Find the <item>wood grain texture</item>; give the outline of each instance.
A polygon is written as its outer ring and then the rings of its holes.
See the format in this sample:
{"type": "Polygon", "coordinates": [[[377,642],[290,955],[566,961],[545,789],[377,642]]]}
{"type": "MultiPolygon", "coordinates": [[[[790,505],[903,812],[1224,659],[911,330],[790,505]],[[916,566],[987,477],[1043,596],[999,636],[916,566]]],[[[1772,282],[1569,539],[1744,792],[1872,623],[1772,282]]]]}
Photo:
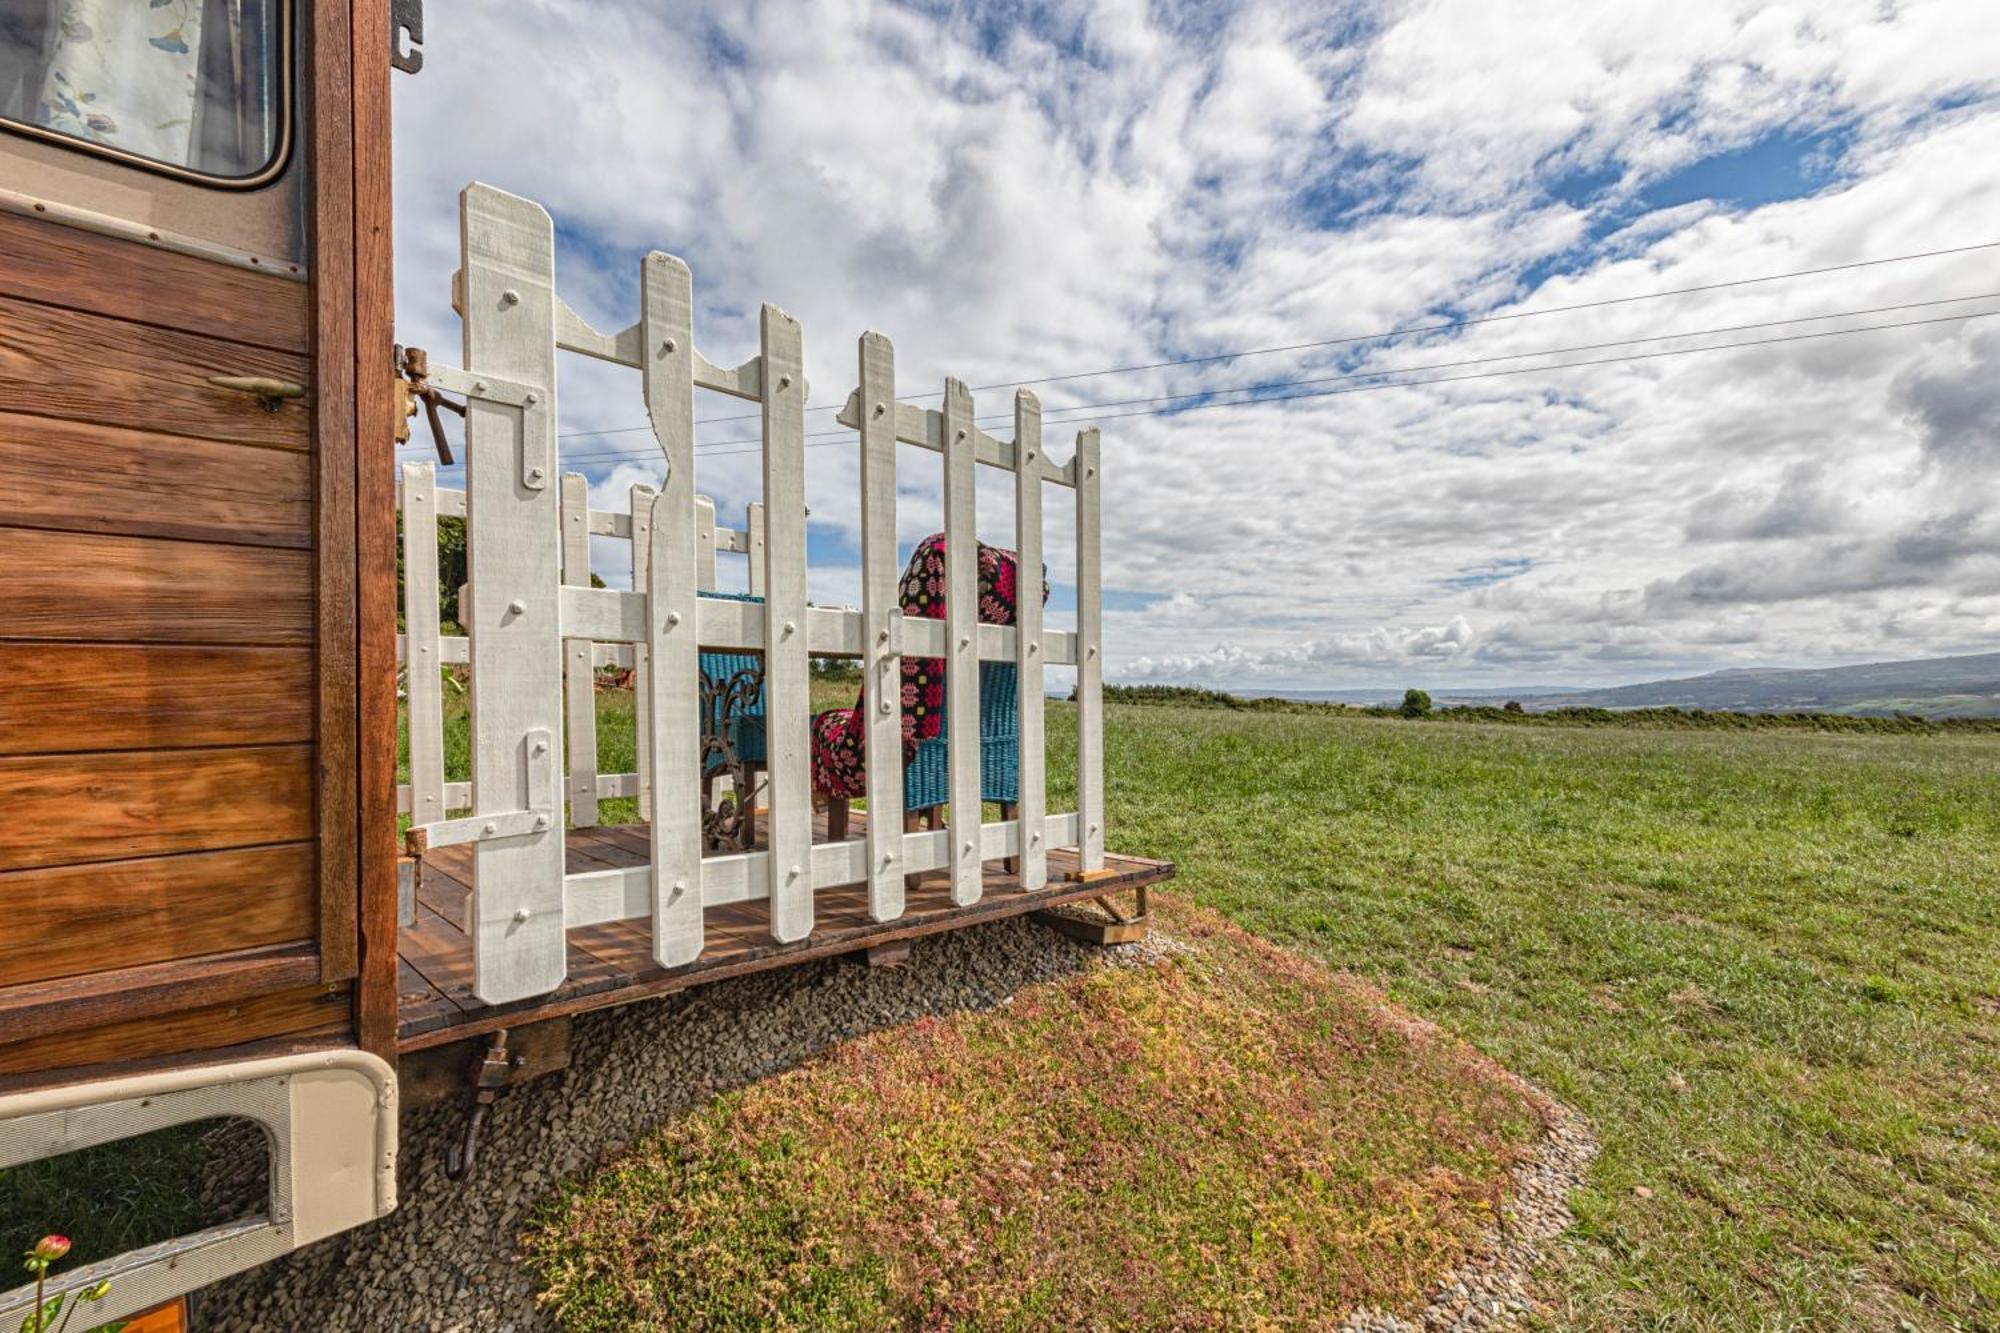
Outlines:
{"type": "Polygon", "coordinates": [[[285,401],[277,412],[265,411],[252,396],[208,384],[210,376],[263,376],[311,385],[309,362],[300,355],[148,326],[112,317],[67,310],[0,297],[0,410],[142,430],[171,426],[175,434],[298,450],[307,449],[312,395],[285,401]]]}
{"type": "Polygon", "coordinates": [[[0,213],[0,294],[105,315],[123,320],[301,353],[309,343],[307,294],[298,282],[42,220],[0,213]]]}
{"type": "Polygon", "coordinates": [[[282,1036],[295,1039],[338,1036],[350,1030],[350,1002],[346,987],[318,984],[240,1000],[229,1000],[174,1012],[110,1023],[66,1035],[55,1044],[31,1039],[0,1041],[0,1074],[26,1074],[117,1061],[122,1069],[157,1056],[215,1059],[223,1049],[282,1036]]]}
{"type": "Polygon", "coordinates": [[[302,742],[312,740],[311,687],[313,663],[309,648],[4,643],[0,644],[0,755],[302,742]]]}
{"type": "MultiPolygon", "coordinates": [[[[317,561],[315,592],[318,675],[317,685],[321,934],[327,980],[350,978],[358,965],[357,883],[359,846],[356,813],[358,781],[358,601],[355,510],[357,461],[363,446],[356,426],[360,375],[356,334],[355,288],[354,133],[352,14],[322,3],[312,10],[313,83],[318,114],[312,118],[314,173],[309,224],[313,245],[314,374],[317,389],[311,419],[317,466],[317,561]]],[[[387,360],[375,363],[371,377],[385,398],[390,392],[387,360]]],[[[375,442],[377,450],[389,452],[392,433],[375,442]]]]}
{"type": "Polygon", "coordinates": [[[292,841],[313,837],[313,764],[309,745],[0,758],[0,847],[0,871],[292,841]]]}
{"type": "Polygon", "coordinates": [[[310,553],[135,537],[58,533],[0,527],[0,637],[11,639],[65,639],[78,641],[289,645],[313,643],[312,557],[310,553]]]}
{"type": "Polygon", "coordinates": [[[0,873],[0,986],[216,953],[309,940],[316,929],[312,843],[301,843],[0,873]]]}
{"type": "Polygon", "coordinates": [[[359,1041],[367,1050],[395,1062],[398,978],[394,767],[396,760],[395,629],[395,522],[392,493],[394,453],[379,443],[393,438],[396,421],[391,396],[372,391],[374,371],[393,355],[394,325],[390,32],[389,6],[362,4],[349,7],[352,39],[349,51],[352,121],[356,422],[357,707],[358,747],[357,819],[360,971],[357,1005],[359,1041]]]}
{"type": "MultiPolygon", "coordinates": [[[[431,989],[405,996],[401,1045],[408,1052],[507,1027],[624,1003],[756,971],[785,967],[1157,883],[1175,874],[1171,863],[1114,855],[1107,857],[1108,878],[1086,884],[1062,878],[1077,867],[1075,851],[1060,848],[1050,854],[1051,881],[1038,891],[1021,891],[1017,877],[988,867],[981,899],[969,907],[952,904],[950,878],[941,871],[927,873],[910,889],[905,915],[893,923],[871,921],[866,883],[818,892],[816,929],[808,939],[787,946],[771,939],[762,902],[742,902],[706,911],[704,949],[692,964],[665,970],[653,963],[650,935],[630,922],[612,922],[570,930],[570,975],[555,993],[500,1005],[483,1005],[472,992],[470,944],[458,924],[469,889],[470,857],[464,847],[446,847],[427,859],[418,925],[404,935],[404,958],[431,989]]],[[[642,827],[601,826],[569,832],[570,850],[611,865],[643,866],[650,853],[649,831],[642,827]]]]}
{"type": "Polygon", "coordinates": [[[300,548],[312,545],[313,478],[306,455],[14,413],[0,413],[0,523],[18,526],[300,548]]]}
{"type": "Polygon", "coordinates": [[[223,955],[152,963],[0,989],[0,1032],[15,1025],[47,1037],[143,1016],[180,1010],[308,985],[317,980],[320,964],[314,944],[306,941],[223,955]]]}

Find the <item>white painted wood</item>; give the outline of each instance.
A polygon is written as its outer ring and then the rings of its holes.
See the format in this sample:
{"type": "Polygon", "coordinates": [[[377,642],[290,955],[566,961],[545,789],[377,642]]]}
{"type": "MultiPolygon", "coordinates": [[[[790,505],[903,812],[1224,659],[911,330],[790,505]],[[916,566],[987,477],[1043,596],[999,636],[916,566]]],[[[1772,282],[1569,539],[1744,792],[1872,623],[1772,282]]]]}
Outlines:
{"type": "MultiPolygon", "coordinates": [[[[653,816],[653,754],[648,738],[652,735],[649,639],[646,593],[648,588],[653,505],[658,492],[650,485],[636,484],[629,491],[630,514],[632,599],[625,604],[633,608],[632,633],[590,633],[585,636],[594,640],[617,639],[633,643],[635,747],[638,778],[637,803],[640,820],[650,822],[653,816]]],[[[565,606],[565,625],[569,624],[570,608],[565,606]]]]}
{"type": "MultiPolygon", "coordinates": [[[[593,643],[587,639],[564,639],[567,796],[571,822],[579,828],[598,824],[596,717],[593,643]]],[[[590,587],[590,541],[587,479],[580,473],[564,473],[561,478],[563,584],[569,586],[590,587]]]]}
{"type": "MultiPolygon", "coordinates": [[[[640,642],[646,634],[645,596],[625,590],[566,588],[561,592],[564,636],[590,639],[609,652],[612,645],[640,642]]],[[[765,644],[765,611],[761,605],[729,599],[703,598],[699,605],[700,642],[706,650],[760,652],[765,644]]],[[[806,611],[807,640],[811,654],[860,658],[865,656],[864,612],[850,608],[811,607],[806,611]]],[[[937,657],[947,656],[947,629],[943,622],[912,616],[901,621],[904,654],[937,657]]],[[[1018,633],[1013,626],[979,625],[975,642],[979,660],[1015,661],[1018,633]]],[[[1047,665],[1075,665],[1075,633],[1044,629],[1042,642],[1047,665]]],[[[453,661],[453,644],[463,640],[443,639],[444,661],[453,661]]]]}
{"type": "Polygon", "coordinates": [[[1102,663],[1100,463],[1100,434],[1095,427],[1079,431],[1075,456],[1077,569],[1076,573],[1078,740],[1078,811],[1080,818],[1079,869],[1086,873],[1103,868],[1104,849],[1104,765],[1102,663]]]}
{"type": "Polygon", "coordinates": [[[692,279],[684,262],[655,251],[645,258],[642,277],[643,379],[650,422],[666,460],[667,476],[648,518],[650,536],[642,555],[635,514],[634,556],[647,567],[649,728],[641,743],[650,751],[653,786],[651,911],[655,961],[666,968],[695,960],[703,948],[701,820],[697,616],[699,562],[694,462],[694,351],[692,333],[692,279]]]}
{"type": "Polygon", "coordinates": [[[971,394],[961,381],[947,378],[942,416],[944,522],[946,538],[946,723],[950,798],[947,819],[953,855],[950,865],[952,901],[961,907],[979,901],[983,886],[977,831],[982,821],[978,669],[979,571],[975,500],[977,464],[973,445],[974,409],[971,394]]]}
{"type": "MultiPolygon", "coordinates": [[[[562,349],[643,370],[644,351],[643,320],[615,334],[607,334],[593,328],[572,309],[559,301],[556,314],[557,343],[562,349]]],[[[719,368],[695,350],[693,381],[696,386],[752,401],[761,398],[760,366],[757,358],[733,368],[719,368]]]]}
{"type": "Polygon", "coordinates": [[[717,543],[716,512],[713,500],[706,496],[696,496],[694,524],[695,528],[698,588],[702,591],[715,591],[717,587],[717,543]]]}
{"type": "Polygon", "coordinates": [[[631,517],[627,514],[592,510],[589,514],[590,533],[594,536],[604,536],[628,539],[632,536],[631,517]]]}
{"type": "Polygon", "coordinates": [[[439,574],[435,472],[430,463],[407,463],[402,466],[401,508],[403,527],[406,689],[413,823],[427,823],[446,816],[444,787],[442,650],[439,620],[439,574]]]}
{"type": "MultiPolygon", "coordinates": [[[[650,867],[582,871],[565,877],[570,923],[576,927],[647,918],[650,911],[650,867]]],[[[769,898],[770,857],[766,851],[706,858],[701,900],[705,909],[769,898]]],[[[868,852],[863,840],[814,845],[810,871],[816,891],[858,882],[866,877],[868,852]]],[[[909,872],[920,873],[943,867],[949,853],[949,830],[902,834],[898,859],[909,872]]],[[[1020,854],[1020,822],[1004,821],[981,827],[981,858],[989,860],[1020,854]]],[[[1074,813],[1046,817],[1042,826],[1042,843],[1051,846],[1074,845],[1078,818],[1074,813]]]]}
{"type": "MultiPolygon", "coordinates": [[[[443,805],[446,812],[470,809],[470,783],[448,782],[443,785],[443,805]]],[[[399,814],[411,814],[411,787],[406,784],[399,784],[396,789],[397,810],[399,814]]]]}
{"type": "Polygon", "coordinates": [[[718,528],[716,534],[716,544],[718,552],[726,552],[740,554],[749,554],[752,550],[749,532],[745,529],[718,528]]]}
{"type": "Polygon", "coordinates": [[[1047,881],[1047,844],[1040,834],[1046,807],[1045,776],[1044,678],[1042,576],[1043,557],[1042,486],[1044,480],[1041,407],[1035,394],[1022,388],[1015,396],[1016,491],[1015,496],[1017,570],[1016,599],[1020,790],[1017,814],[1023,828],[1034,831],[1020,858],[1020,880],[1023,890],[1040,889],[1047,881]]]}
{"type": "MultiPolygon", "coordinates": [[[[898,403],[895,410],[896,437],[899,441],[938,452],[943,452],[943,421],[941,412],[898,403]]],[[[975,458],[979,463],[1010,471],[1016,470],[1014,442],[995,439],[975,425],[971,428],[975,458]]],[[[1074,485],[1073,469],[1069,466],[1052,464],[1044,455],[1042,466],[1044,480],[1064,485],[1074,485]]],[[[856,395],[851,395],[836,417],[838,424],[858,429],[859,420],[856,395]]]]}
{"type": "MultiPolygon", "coordinates": [[[[559,730],[562,663],[559,613],[560,507],[557,487],[527,485],[522,470],[529,459],[553,456],[555,371],[553,226],[547,213],[530,201],[476,183],[461,194],[461,245],[464,280],[464,366],[474,381],[482,372],[534,387],[538,401],[518,409],[472,397],[465,430],[470,583],[478,590],[470,612],[473,808],[475,813],[519,811],[530,806],[528,734],[559,730]]],[[[551,829],[475,845],[471,931],[474,955],[474,993],[489,1004],[551,992],[567,974],[563,892],[564,835],[559,818],[551,829]]]]}
{"type": "Polygon", "coordinates": [[[752,502],[747,506],[746,517],[747,554],[749,561],[748,591],[752,596],[764,596],[766,551],[766,529],[765,508],[762,503],[752,502]]]}
{"type": "Polygon", "coordinates": [[[896,502],[896,448],[890,411],[895,399],[894,352],[888,338],[870,331],[859,339],[861,536],[863,592],[866,793],[870,815],[866,828],[870,917],[876,921],[890,921],[904,914],[906,868],[900,862],[904,804],[901,690],[901,649],[896,502]]]}
{"type": "Polygon", "coordinates": [[[768,844],[777,875],[770,908],[772,934],[783,943],[810,936],[814,918],[810,867],[812,824],[809,735],[810,713],[807,596],[804,407],[806,399],[801,332],[798,322],[779,308],[766,303],[759,318],[765,393],[762,403],[763,495],[767,511],[765,566],[765,705],[767,748],[768,844]]]}

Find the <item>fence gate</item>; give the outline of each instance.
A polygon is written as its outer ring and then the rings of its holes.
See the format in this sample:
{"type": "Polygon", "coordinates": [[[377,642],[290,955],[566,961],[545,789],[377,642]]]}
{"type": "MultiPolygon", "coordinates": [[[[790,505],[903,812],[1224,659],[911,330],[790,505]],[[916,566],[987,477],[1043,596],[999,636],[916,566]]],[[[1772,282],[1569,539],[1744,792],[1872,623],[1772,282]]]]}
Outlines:
{"type": "Polygon", "coordinates": [[[855,433],[860,454],[862,609],[817,608],[807,601],[803,341],[798,321],[772,305],[761,308],[759,354],[731,369],[710,363],[693,341],[693,278],[682,260],[656,251],[642,260],[640,318],[616,335],[588,327],[555,292],[553,223],[537,204],[476,183],[461,194],[461,271],[453,286],[464,329],[464,370],[433,367],[431,382],[468,398],[464,492],[439,489],[430,464],[405,465],[401,476],[411,780],[403,794],[414,848],[474,843],[471,919],[477,997],[492,1004],[551,992],[566,978],[566,929],[612,921],[649,921],[656,962],[677,968],[702,954],[706,907],[764,900],[777,941],[803,940],[813,932],[815,890],[865,882],[871,917],[885,922],[903,915],[905,874],[946,869],[955,905],[979,901],[983,861],[1018,856],[1022,890],[1044,886],[1051,847],[1076,847],[1080,878],[1103,872],[1099,434],[1084,429],[1068,463],[1046,457],[1036,396],[1017,391],[1011,441],[981,431],[967,386],[949,379],[938,411],[897,402],[892,344],[873,332],[859,339],[857,385],[837,419],[855,433]],[[555,361],[560,349],[636,368],[667,474],[660,490],[634,486],[623,512],[592,511],[583,477],[558,475],[555,361]],[[763,655],[768,811],[766,843],[751,851],[703,855],[700,652],[754,652],[763,655]],[[1031,580],[1043,564],[1043,485],[1069,488],[1076,504],[1076,632],[1047,630],[1038,596],[1019,596],[1016,626],[979,624],[975,473],[981,465],[1013,473],[1019,567],[1031,580]],[[865,675],[868,822],[862,838],[815,843],[810,765],[810,655],[857,657],[865,675]],[[897,604],[896,455],[899,442],[943,455],[948,582],[946,619],[905,618],[897,604]],[[949,769],[949,819],[944,829],[905,832],[899,671],[906,653],[946,661],[949,769]],[[714,505],[696,491],[693,395],[702,388],[758,404],[763,497],[740,529],[717,528],[714,505]],[[978,678],[980,661],[1008,661],[1018,669],[1020,798],[1013,820],[982,822],[978,678]],[[565,871],[565,825],[597,822],[599,799],[635,795],[650,826],[651,864],[633,869],[565,871]],[[1045,667],[1077,667],[1078,812],[1047,814],[1043,722],[1045,667]],[[593,672],[604,664],[633,668],[638,732],[636,773],[597,773],[593,672]],[[461,514],[467,524],[468,584],[458,603],[464,637],[440,633],[437,520],[461,514]],[[444,666],[469,664],[471,782],[444,780],[444,666]],[[632,590],[591,587],[590,537],[630,541],[632,590]],[[753,600],[714,597],[718,552],[747,556],[753,600]]]}

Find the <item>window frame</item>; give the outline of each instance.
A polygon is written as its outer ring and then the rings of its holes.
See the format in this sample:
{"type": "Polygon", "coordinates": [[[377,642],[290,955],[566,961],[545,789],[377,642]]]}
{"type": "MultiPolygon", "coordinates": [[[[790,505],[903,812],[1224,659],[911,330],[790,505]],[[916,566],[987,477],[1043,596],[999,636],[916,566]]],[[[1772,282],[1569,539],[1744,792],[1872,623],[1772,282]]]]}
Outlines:
{"type": "Polygon", "coordinates": [[[275,104],[279,114],[276,140],[269,160],[253,174],[239,177],[221,176],[165,162],[137,153],[0,115],[0,131],[118,163],[127,167],[216,190],[245,191],[264,187],[282,175],[290,163],[299,115],[294,88],[297,46],[294,34],[296,0],[279,0],[275,47],[278,57],[275,104]]]}

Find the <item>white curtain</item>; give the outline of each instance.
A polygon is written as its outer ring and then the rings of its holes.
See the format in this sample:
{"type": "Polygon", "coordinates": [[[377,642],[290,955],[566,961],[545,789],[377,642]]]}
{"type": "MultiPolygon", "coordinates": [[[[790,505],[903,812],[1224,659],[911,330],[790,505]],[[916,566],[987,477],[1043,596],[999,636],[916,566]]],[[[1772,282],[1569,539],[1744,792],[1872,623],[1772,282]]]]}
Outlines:
{"type": "Polygon", "coordinates": [[[204,0],[59,0],[50,59],[37,118],[54,130],[168,163],[195,166],[204,0]]]}

